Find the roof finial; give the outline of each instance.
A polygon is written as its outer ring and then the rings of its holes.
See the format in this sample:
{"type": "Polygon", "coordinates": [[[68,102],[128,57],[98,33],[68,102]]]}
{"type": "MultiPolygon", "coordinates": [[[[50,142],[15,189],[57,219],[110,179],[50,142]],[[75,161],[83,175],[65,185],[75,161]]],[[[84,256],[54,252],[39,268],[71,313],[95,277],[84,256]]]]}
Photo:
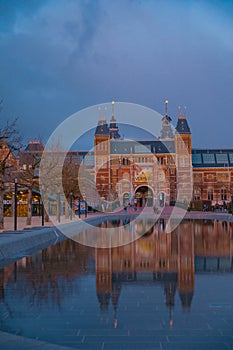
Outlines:
{"type": "Polygon", "coordinates": [[[114,106],[115,102],[113,100],[112,102],[112,119],[114,120],[115,119],[114,116],[114,106]]]}
{"type": "Polygon", "coordinates": [[[181,106],[179,104],[178,109],[178,117],[181,113],[181,106]]]}
{"type": "Polygon", "coordinates": [[[184,115],[186,118],[186,111],[187,107],[185,105],[184,107],[184,115]]]}
{"type": "Polygon", "coordinates": [[[165,103],[165,114],[168,115],[168,101],[166,98],[165,103]]]}
{"type": "Polygon", "coordinates": [[[100,114],[101,108],[102,107],[98,106],[98,117],[100,117],[100,114]]]}

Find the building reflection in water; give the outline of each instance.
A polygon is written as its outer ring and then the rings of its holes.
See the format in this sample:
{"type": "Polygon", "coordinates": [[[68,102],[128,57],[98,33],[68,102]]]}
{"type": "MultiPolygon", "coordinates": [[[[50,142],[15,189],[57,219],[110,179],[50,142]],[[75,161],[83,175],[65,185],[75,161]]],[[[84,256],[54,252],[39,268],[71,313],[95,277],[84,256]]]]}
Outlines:
{"type": "MultiPolygon", "coordinates": [[[[146,279],[149,282],[159,283],[163,286],[165,297],[165,303],[168,308],[170,317],[170,327],[173,323],[172,316],[172,312],[175,302],[175,296],[178,289],[178,292],[183,310],[190,310],[194,292],[194,281],[195,265],[199,266],[200,270],[205,271],[207,266],[206,262],[208,261],[210,270],[221,271],[232,271],[232,223],[204,221],[185,221],[171,233],[166,233],[164,230],[165,225],[162,221],[155,225],[140,239],[131,244],[110,249],[96,249],[95,253],[96,271],[96,290],[101,310],[106,310],[111,300],[114,308],[114,326],[117,327],[117,308],[122,287],[127,282],[146,283],[146,279]],[[225,263],[227,258],[228,264],[225,263]]],[[[144,230],[145,223],[142,220],[136,224],[135,229],[144,230]]]]}
{"type": "MultiPolygon", "coordinates": [[[[44,250],[30,257],[26,257],[13,264],[0,269],[0,303],[4,303],[5,297],[5,289],[10,282],[17,286],[17,293],[30,295],[30,304],[36,304],[52,303],[59,307],[65,294],[72,289],[72,281],[79,276],[89,274],[96,274],[96,294],[101,312],[107,311],[110,303],[112,303],[114,314],[114,327],[117,327],[117,311],[121,293],[125,283],[140,284],[161,284],[164,290],[165,300],[170,319],[170,327],[173,323],[172,317],[176,294],[178,293],[183,310],[190,310],[194,293],[194,273],[202,271],[232,271],[232,224],[224,222],[196,221],[185,221],[171,233],[164,232],[165,223],[161,221],[153,226],[149,225],[149,229],[143,237],[130,244],[109,249],[105,248],[91,248],[77,243],[68,239],[44,250]]],[[[140,219],[134,224],[125,223],[120,220],[116,220],[110,224],[125,230],[135,230],[137,235],[145,231],[146,220],[140,219]]]]}

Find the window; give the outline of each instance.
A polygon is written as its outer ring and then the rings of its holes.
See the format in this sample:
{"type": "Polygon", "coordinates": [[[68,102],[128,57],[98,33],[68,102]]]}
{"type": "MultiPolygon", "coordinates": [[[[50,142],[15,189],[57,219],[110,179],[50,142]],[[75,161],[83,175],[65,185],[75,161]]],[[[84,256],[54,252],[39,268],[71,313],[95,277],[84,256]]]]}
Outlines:
{"type": "Polygon", "coordinates": [[[214,175],[212,174],[207,174],[207,180],[213,180],[214,179],[214,175]]]}
{"type": "Polygon", "coordinates": [[[201,154],[192,154],[192,163],[195,164],[202,164],[202,161],[201,154]]]}
{"type": "Polygon", "coordinates": [[[228,165],[228,158],[226,153],[224,154],[225,153],[220,154],[222,153],[218,154],[216,154],[216,159],[218,164],[224,164],[228,165]]]}
{"type": "Polygon", "coordinates": [[[195,188],[194,191],[194,200],[200,200],[201,198],[201,189],[199,188],[195,188]]]}
{"type": "Polygon", "coordinates": [[[165,176],[164,172],[159,172],[158,177],[159,181],[164,181],[165,180],[165,176]]]}
{"type": "Polygon", "coordinates": [[[211,188],[209,188],[207,193],[208,199],[209,200],[211,200],[212,202],[213,198],[213,189],[211,188]]]}
{"type": "Polygon", "coordinates": [[[226,200],[227,198],[227,192],[225,188],[222,188],[221,191],[221,200],[226,200]]]}
{"type": "Polygon", "coordinates": [[[188,167],[189,165],[189,161],[187,157],[180,157],[179,161],[180,165],[180,167],[188,167]]]}
{"type": "Polygon", "coordinates": [[[203,158],[203,162],[209,164],[213,164],[215,163],[215,159],[214,154],[204,154],[203,152],[202,156],[203,158]]]}
{"type": "Polygon", "coordinates": [[[122,160],[123,165],[129,165],[129,161],[128,158],[123,158],[123,162],[122,160]]]}
{"type": "Polygon", "coordinates": [[[164,163],[164,158],[163,157],[159,157],[158,160],[158,165],[163,165],[164,163]]]}

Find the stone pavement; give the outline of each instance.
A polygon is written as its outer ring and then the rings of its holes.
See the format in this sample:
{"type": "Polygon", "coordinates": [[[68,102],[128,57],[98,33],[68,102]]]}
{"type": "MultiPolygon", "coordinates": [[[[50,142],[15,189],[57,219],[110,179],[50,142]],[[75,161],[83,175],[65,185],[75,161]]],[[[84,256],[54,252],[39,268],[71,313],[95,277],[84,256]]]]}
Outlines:
{"type": "Polygon", "coordinates": [[[34,350],[38,349],[45,350],[71,350],[71,348],[70,347],[62,346],[57,345],[46,342],[36,340],[27,338],[20,336],[0,331],[0,346],[1,350],[34,350]]]}
{"type": "MultiPolygon", "coordinates": [[[[215,220],[233,222],[233,215],[225,212],[212,212],[194,211],[186,212],[182,209],[174,207],[164,207],[160,213],[159,212],[159,217],[168,218],[170,217],[171,213],[173,213],[172,215],[182,216],[186,219],[192,219],[215,220]]],[[[17,217],[17,229],[20,230],[27,229],[35,227],[42,227],[42,221],[41,217],[36,216],[32,218],[32,225],[26,225],[26,217],[17,217]]],[[[5,231],[14,231],[14,221],[13,217],[4,217],[4,229],[0,231],[0,232],[5,231]]],[[[134,211],[133,208],[128,208],[126,213],[122,207],[120,210],[114,213],[109,213],[110,214],[118,215],[119,214],[141,214],[134,211]]],[[[56,221],[53,217],[53,220],[56,225],[70,223],[70,219],[65,217],[61,215],[60,222],[56,221]]],[[[108,213],[98,212],[96,213],[88,213],[87,218],[103,215],[108,215],[108,213]]],[[[153,209],[150,207],[142,209],[144,214],[149,214],[154,215],[153,209]]],[[[50,220],[49,222],[45,222],[43,226],[49,227],[54,226],[54,223],[50,220]]],[[[78,216],[73,217],[73,221],[79,220],[78,216]]],[[[85,219],[85,215],[82,213],[81,218],[82,220],[85,219]]]]}

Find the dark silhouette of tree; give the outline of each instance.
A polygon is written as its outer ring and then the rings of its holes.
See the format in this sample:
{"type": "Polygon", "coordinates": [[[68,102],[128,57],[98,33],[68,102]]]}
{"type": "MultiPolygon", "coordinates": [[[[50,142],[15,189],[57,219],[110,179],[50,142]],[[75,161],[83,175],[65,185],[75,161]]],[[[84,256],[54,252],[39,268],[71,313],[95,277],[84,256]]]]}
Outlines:
{"type": "Polygon", "coordinates": [[[79,166],[76,154],[72,152],[69,152],[66,156],[63,166],[62,173],[62,178],[63,190],[65,195],[67,199],[69,198],[69,194],[71,193],[76,197],[80,195],[79,185],[78,178],[79,166]]]}
{"type": "MultiPolygon", "coordinates": [[[[6,182],[10,183],[14,181],[17,176],[18,166],[18,161],[17,157],[18,153],[22,147],[22,139],[17,126],[17,119],[12,120],[14,121],[9,122],[9,121],[2,125],[0,123],[0,229],[4,229],[4,206],[3,202],[6,182]]],[[[0,104],[1,107],[1,101],[0,104]]]]}

